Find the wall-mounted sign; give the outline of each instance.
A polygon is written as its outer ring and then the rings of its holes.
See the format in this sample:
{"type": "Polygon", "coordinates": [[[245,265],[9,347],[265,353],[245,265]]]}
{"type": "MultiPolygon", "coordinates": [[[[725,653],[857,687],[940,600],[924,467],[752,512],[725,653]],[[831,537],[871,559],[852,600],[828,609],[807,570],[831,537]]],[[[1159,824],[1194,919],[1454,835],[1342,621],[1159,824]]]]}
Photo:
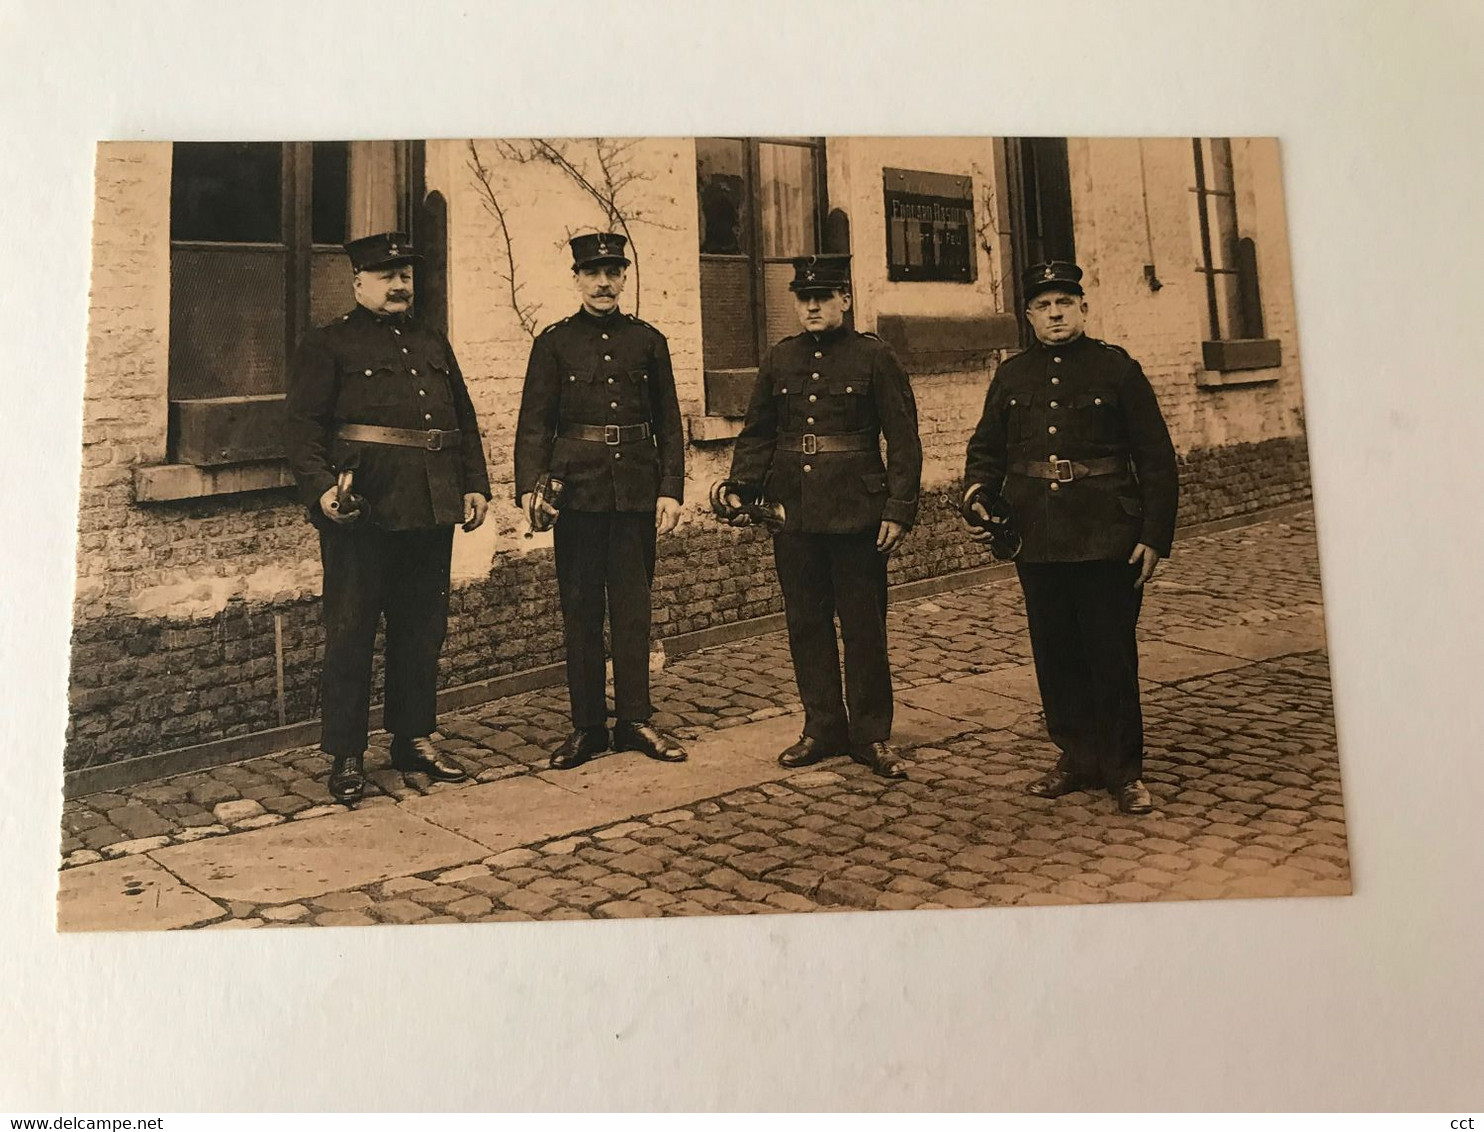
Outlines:
{"type": "Polygon", "coordinates": [[[976,278],[972,177],[952,174],[885,168],[883,172],[889,281],[938,281],[971,282],[976,278]]]}

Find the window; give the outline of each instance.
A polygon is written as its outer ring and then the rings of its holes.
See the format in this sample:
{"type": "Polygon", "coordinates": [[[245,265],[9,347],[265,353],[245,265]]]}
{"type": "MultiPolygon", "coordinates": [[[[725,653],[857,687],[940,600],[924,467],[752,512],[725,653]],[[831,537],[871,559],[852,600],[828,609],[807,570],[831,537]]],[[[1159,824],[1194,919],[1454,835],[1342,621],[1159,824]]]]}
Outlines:
{"type": "Polygon", "coordinates": [[[172,461],[207,466],[276,457],[280,448],[272,422],[286,387],[287,361],[298,338],[311,327],[329,321],[353,305],[350,273],[341,246],[345,240],[382,230],[410,228],[413,151],[405,142],[231,143],[175,143],[172,163],[169,383],[172,461]]]}
{"type": "Polygon", "coordinates": [[[740,416],[734,391],[746,386],[764,351],[798,329],[788,284],[792,278],[791,258],[821,251],[824,205],[822,140],[782,139],[697,138],[696,145],[704,368],[707,372],[707,411],[740,416]]]}
{"type": "Polygon", "coordinates": [[[1206,305],[1204,359],[1207,370],[1226,371],[1270,368],[1281,364],[1281,343],[1264,338],[1264,324],[1257,266],[1257,246],[1253,238],[1241,234],[1231,140],[1226,138],[1192,139],[1195,201],[1199,242],[1198,272],[1204,277],[1206,305]]]}
{"type": "MultiPolygon", "coordinates": [[[[1076,254],[1067,139],[1038,137],[1009,139],[1007,158],[1014,270],[1009,273],[1014,287],[1015,311],[1023,311],[1025,305],[1020,280],[1021,273],[1032,265],[1053,260],[1075,262],[1076,254]]],[[[1031,341],[1029,328],[1022,318],[1022,345],[1031,341]]]]}

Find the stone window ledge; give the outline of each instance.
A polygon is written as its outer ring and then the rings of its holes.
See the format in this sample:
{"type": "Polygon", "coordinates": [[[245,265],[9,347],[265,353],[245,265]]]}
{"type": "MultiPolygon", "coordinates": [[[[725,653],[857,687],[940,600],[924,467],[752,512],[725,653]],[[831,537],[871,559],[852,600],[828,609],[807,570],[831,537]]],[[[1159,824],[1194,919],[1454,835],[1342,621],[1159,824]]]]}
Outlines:
{"type": "MultiPolygon", "coordinates": [[[[1221,341],[1202,341],[1203,364],[1206,370],[1219,374],[1226,374],[1250,371],[1276,370],[1282,364],[1281,339],[1234,339],[1221,341]]],[[[1235,381],[1214,380],[1210,383],[1217,385],[1267,379],[1266,378],[1240,378],[1235,381]]]]}
{"type": "Polygon", "coordinates": [[[988,313],[975,316],[941,316],[884,314],[877,317],[877,334],[892,347],[908,373],[919,374],[951,373],[984,368],[993,354],[1001,350],[1018,348],[1020,341],[1019,319],[1013,313],[988,313]]]}
{"type": "Polygon", "coordinates": [[[161,464],[135,467],[133,475],[136,503],[153,503],[195,499],[253,491],[288,488],[293,487],[295,482],[283,458],[207,467],[184,464],[161,464]]]}
{"type": "Polygon", "coordinates": [[[744,421],[742,417],[727,417],[712,415],[691,415],[687,418],[691,443],[715,443],[733,440],[739,435],[743,427],[744,421]]]}

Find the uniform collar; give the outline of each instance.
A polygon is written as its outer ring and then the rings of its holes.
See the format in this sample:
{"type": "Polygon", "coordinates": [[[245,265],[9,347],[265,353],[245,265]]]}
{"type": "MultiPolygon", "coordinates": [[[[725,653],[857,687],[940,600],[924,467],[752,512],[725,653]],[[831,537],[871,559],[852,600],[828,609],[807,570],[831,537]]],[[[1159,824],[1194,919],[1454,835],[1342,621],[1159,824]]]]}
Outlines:
{"type": "Polygon", "coordinates": [[[379,315],[362,305],[357,303],[349,317],[380,326],[404,328],[414,324],[416,319],[411,313],[390,315],[379,315]]]}
{"type": "Polygon", "coordinates": [[[578,320],[593,326],[607,327],[611,326],[623,317],[620,309],[616,307],[609,313],[601,315],[592,313],[584,306],[580,306],[576,316],[578,320]]]}
{"type": "Polygon", "coordinates": [[[830,330],[818,333],[807,331],[803,332],[806,338],[820,345],[828,345],[840,340],[850,333],[849,326],[843,322],[841,325],[830,330]]]}
{"type": "Polygon", "coordinates": [[[1077,351],[1085,348],[1091,341],[1085,331],[1076,338],[1066,342],[1050,344],[1044,343],[1037,339],[1035,344],[1041,351],[1049,353],[1051,352],[1066,353],[1077,351]]]}

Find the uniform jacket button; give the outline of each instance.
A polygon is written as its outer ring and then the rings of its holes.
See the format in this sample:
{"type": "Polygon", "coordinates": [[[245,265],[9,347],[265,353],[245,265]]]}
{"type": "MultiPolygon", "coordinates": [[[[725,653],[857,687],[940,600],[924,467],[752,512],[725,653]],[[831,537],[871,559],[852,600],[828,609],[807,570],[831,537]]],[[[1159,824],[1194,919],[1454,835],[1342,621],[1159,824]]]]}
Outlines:
{"type": "Polygon", "coordinates": [[[811,416],[806,418],[806,423],[811,425],[815,423],[815,418],[811,416]]]}
{"type": "Polygon", "coordinates": [[[815,359],[822,358],[822,352],[818,351],[815,351],[813,355],[815,359]]]}
{"type": "Polygon", "coordinates": [[[807,473],[812,471],[812,465],[808,464],[804,464],[802,470],[807,473]]]}
{"type": "Polygon", "coordinates": [[[1055,376],[1051,377],[1051,383],[1054,385],[1060,385],[1060,378],[1055,376]]]}
{"type": "Polygon", "coordinates": [[[1059,407],[1059,403],[1056,401],[1051,401],[1048,406],[1053,409],[1057,409],[1059,407]]]}
{"type": "Polygon", "coordinates": [[[1094,398],[1094,405],[1101,406],[1103,402],[1101,398],[1094,398]]]}
{"type": "Polygon", "coordinates": [[[609,340],[609,335],[606,333],[601,334],[601,339],[605,341],[609,340]]]}
{"type": "Polygon", "coordinates": [[[623,454],[615,451],[614,456],[614,460],[620,460],[623,454]]]}
{"type": "Polygon", "coordinates": [[[1050,491],[1059,491],[1060,487],[1059,482],[1053,481],[1049,485],[1050,491]]]}
{"type": "Polygon", "coordinates": [[[374,371],[370,369],[366,369],[363,374],[368,377],[372,376],[373,372],[374,371]]]}
{"type": "Polygon", "coordinates": [[[611,355],[606,354],[602,357],[605,362],[609,362],[612,360],[611,355]]]}
{"type": "Polygon", "coordinates": [[[431,414],[425,414],[424,417],[425,421],[431,421],[431,414]]]}
{"type": "Polygon", "coordinates": [[[1054,435],[1058,432],[1056,426],[1048,426],[1048,434],[1054,435]]]}
{"type": "Polygon", "coordinates": [[[809,397],[809,402],[817,402],[817,396],[812,393],[809,397]]]}

